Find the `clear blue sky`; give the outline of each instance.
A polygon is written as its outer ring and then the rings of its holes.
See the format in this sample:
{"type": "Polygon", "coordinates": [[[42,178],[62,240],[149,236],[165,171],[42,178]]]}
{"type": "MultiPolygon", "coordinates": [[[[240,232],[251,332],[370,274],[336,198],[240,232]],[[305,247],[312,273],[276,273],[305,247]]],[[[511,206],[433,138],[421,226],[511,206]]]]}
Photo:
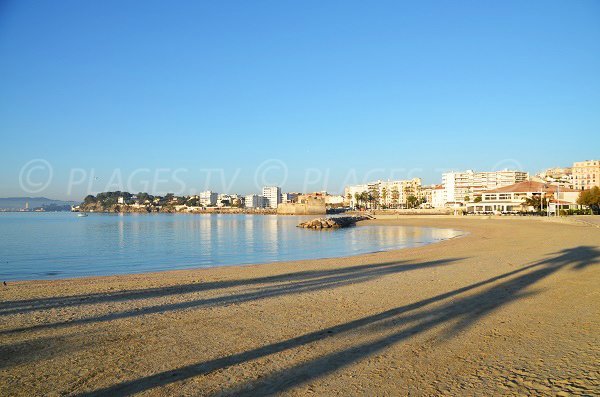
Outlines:
{"type": "Polygon", "coordinates": [[[103,190],[110,181],[136,185],[159,174],[158,192],[224,188],[218,173],[207,182],[205,168],[223,169],[229,190],[245,193],[256,191],[256,181],[278,181],[277,170],[263,164],[263,177],[254,178],[260,164],[271,159],[281,160],[289,171],[283,190],[301,190],[308,180],[321,180],[306,187],[339,191],[343,182],[395,177],[421,176],[426,184],[441,181],[441,170],[511,168],[516,164],[531,172],[600,156],[600,1],[417,1],[413,2],[287,1],[1,1],[0,6],[0,196],[31,195],[79,199],[90,190],[103,190]],[[28,160],[45,159],[52,167],[52,181],[41,193],[30,194],[22,189],[23,175],[41,185],[44,169],[20,172],[28,160]],[[67,190],[68,179],[87,180],[67,190]]]}

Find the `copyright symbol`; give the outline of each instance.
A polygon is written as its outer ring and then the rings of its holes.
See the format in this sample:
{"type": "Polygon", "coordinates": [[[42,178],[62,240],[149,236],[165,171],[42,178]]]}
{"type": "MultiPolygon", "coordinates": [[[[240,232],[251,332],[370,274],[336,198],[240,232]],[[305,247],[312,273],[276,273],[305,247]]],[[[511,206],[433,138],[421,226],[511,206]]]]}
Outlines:
{"type": "Polygon", "coordinates": [[[22,190],[28,193],[38,193],[46,189],[52,181],[53,175],[53,169],[51,165],[47,160],[41,159],[33,159],[26,163],[21,169],[19,175],[19,182],[22,190]]]}
{"type": "Polygon", "coordinates": [[[264,186],[283,186],[287,180],[288,174],[288,169],[286,165],[282,160],[276,159],[269,159],[260,164],[256,169],[254,177],[255,186],[260,190],[264,186]]]}

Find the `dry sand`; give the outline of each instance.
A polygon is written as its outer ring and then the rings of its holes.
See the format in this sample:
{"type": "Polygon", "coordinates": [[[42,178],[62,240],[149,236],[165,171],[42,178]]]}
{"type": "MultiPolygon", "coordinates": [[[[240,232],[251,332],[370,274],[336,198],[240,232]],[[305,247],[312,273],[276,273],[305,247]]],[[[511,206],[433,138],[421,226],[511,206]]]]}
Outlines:
{"type": "Polygon", "coordinates": [[[352,396],[419,395],[600,395],[600,228],[527,219],[475,219],[463,218],[413,218],[371,221],[382,224],[420,225],[457,228],[469,232],[467,236],[419,248],[343,258],[262,265],[69,280],[12,283],[0,289],[0,395],[41,395],[243,395],[352,396]]]}

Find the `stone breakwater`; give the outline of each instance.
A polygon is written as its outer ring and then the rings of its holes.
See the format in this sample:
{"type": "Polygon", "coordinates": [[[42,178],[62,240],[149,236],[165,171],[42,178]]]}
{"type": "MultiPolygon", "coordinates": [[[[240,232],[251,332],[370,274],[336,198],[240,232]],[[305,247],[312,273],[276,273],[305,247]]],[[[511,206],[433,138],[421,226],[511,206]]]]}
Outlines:
{"type": "Polygon", "coordinates": [[[372,219],[371,217],[365,216],[352,216],[348,217],[323,218],[319,218],[304,222],[300,223],[297,227],[305,228],[310,229],[334,229],[348,227],[353,225],[360,221],[365,220],[372,219]]]}

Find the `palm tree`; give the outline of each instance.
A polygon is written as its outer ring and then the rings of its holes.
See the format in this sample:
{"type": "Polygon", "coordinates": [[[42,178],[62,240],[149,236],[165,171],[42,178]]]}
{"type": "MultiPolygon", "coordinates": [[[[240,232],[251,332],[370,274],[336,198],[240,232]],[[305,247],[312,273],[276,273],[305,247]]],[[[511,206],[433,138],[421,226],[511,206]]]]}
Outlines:
{"type": "Polygon", "coordinates": [[[360,203],[362,199],[362,193],[357,193],[359,192],[355,193],[355,195],[354,195],[357,206],[360,207],[360,203]]]}
{"type": "Polygon", "coordinates": [[[524,198],[524,202],[523,204],[528,207],[533,207],[536,211],[540,211],[542,207],[542,205],[546,207],[547,207],[549,201],[548,199],[544,197],[543,199],[541,195],[533,195],[530,197],[526,197],[524,198]]]}
{"type": "Polygon", "coordinates": [[[414,195],[409,195],[407,198],[407,203],[409,208],[414,208],[418,200],[414,195]]]}
{"type": "Polygon", "coordinates": [[[388,195],[387,188],[383,186],[381,196],[383,204],[383,208],[385,208],[386,204],[386,200],[388,195]]]}
{"type": "Polygon", "coordinates": [[[391,195],[392,201],[392,205],[396,208],[397,208],[399,199],[399,192],[397,186],[394,186],[392,189],[391,195]]]}
{"type": "Polygon", "coordinates": [[[361,200],[364,204],[366,208],[367,206],[367,205],[370,201],[371,198],[369,193],[365,191],[361,193],[361,200]]]}
{"type": "Polygon", "coordinates": [[[412,196],[412,192],[409,186],[405,186],[403,189],[403,191],[405,199],[404,205],[406,205],[406,208],[410,208],[408,198],[412,196]]]}

